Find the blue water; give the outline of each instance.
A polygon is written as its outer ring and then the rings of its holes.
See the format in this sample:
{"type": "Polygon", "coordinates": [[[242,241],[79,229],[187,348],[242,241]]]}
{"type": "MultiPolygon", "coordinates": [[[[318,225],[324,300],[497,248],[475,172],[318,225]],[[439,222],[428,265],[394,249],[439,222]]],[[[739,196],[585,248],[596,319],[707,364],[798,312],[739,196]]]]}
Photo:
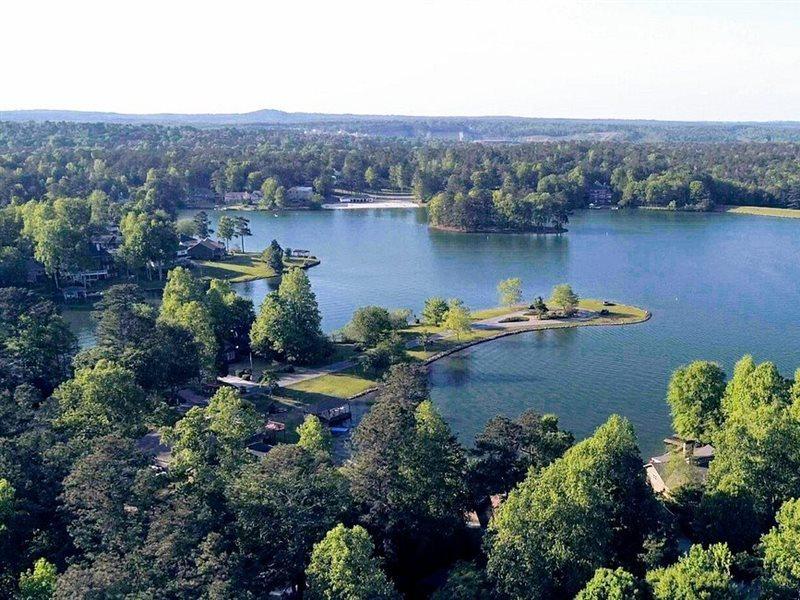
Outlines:
{"type": "MultiPolygon", "coordinates": [[[[728,370],[741,355],[750,352],[759,360],[774,360],[787,376],[800,366],[800,221],[729,214],[682,214],[641,211],[583,211],[572,216],[567,235],[555,236],[447,233],[427,229],[424,211],[351,210],[279,214],[247,212],[254,236],[246,240],[247,250],[263,249],[274,236],[283,246],[308,249],[321,258],[323,264],[308,271],[324,317],[323,325],[328,332],[344,325],[356,307],[371,304],[420,310],[427,296],[461,297],[472,309],[496,305],[496,282],[507,277],[522,277],[526,296],[547,295],[554,284],[569,282],[581,296],[610,299],[642,306],[654,314],[649,322],[633,326],[577,329],[524,334],[481,345],[431,366],[432,397],[463,442],[470,443],[485,421],[497,412],[515,416],[527,408],[559,414],[563,426],[584,437],[612,413],[624,414],[634,423],[645,455],[660,450],[660,441],[669,431],[669,418],[663,397],[670,372],[680,365],[698,358],[717,360],[728,370]]],[[[239,292],[252,298],[258,305],[273,284],[259,281],[237,285],[239,292]]]]}

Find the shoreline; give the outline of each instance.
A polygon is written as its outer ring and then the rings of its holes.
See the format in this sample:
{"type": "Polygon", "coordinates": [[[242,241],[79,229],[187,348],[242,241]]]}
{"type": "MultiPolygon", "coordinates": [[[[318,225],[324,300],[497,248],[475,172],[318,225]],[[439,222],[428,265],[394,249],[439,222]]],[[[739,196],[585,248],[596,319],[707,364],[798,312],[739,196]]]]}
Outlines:
{"type": "Polygon", "coordinates": [[[347,203],[326,203],[321,205],[321,210],[341,210],[386,209],[415,209],[420,208],[424,205],[409,201],[377,201],[379,202],[347,203]]]}
{"type": "MultiPolygon", "coordinates": [[[[620,318],[611,321],[607,316],[602,316],[597,313],[588,319],[570,321],[554,320],[547,322],[538,321],[534,323],[508,327],[497,331],[495,335],[470,340],[446,349],[420,361],[427,368],[432,364],[442,359],[475,346],[503,338],[530,332],[585,327],[615,327],[627,325],[637,325],[648,321],[652,318],[652,314],[649,310],[627,305],[618,305],[635,309],[644,312],[640,317],[620,318]]],[[[375,386],[343,399],[348,402],[353,401],[368,402],[367,396],[373,394],[378,390],[380,386],[375,386]]]]}
{"type": "Polygon", "coordinates": [[[476,234],[484,234],[488,233],[497,234],[529,234],[550,235],[567,233],[569,230],[565,228],[556,229],[552,227],[521,229],[483,228],[477,229],[464,229],[450,226],[434,225],[429,223],[428,228],[433,230],[453,233],[476,234]]]}

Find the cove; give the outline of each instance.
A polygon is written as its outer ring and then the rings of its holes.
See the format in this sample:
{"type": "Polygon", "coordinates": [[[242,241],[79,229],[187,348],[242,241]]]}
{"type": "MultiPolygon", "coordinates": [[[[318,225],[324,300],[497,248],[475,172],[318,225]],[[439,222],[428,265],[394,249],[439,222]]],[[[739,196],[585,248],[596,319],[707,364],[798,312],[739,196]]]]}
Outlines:
{"type": "MultiPolygon", "coordinates": [[[[547,295],[554,284],[569,282],[581,296],[611,299],[645,308],[654,315],[647,323],[622,327],[595,327],[526,333],[482,344],[431,364],[432,397],[463,443],[470,444],[487,419],[499,412],[514,417],[527,408],[558,414],[563,425],[582,438],[615,411],[629,418],[635,426],[644,456],[660,451],[662,438],[669,433],[669,415],[664,399],[669,376],[676,367],[699,358],[719,361],[728,372],[740,356],[751,352],[757,360],[773,360],[787,377],[800,365],[800,285],[800,223],[789,219],[727,214],[697,214],[638,211],[579,211],[572,215],[565,235],[505,234],[467,234],[429,230],[423,210],[356,210],[283,213],[248,212],[254,236],[246,239],[247,250],[263,249],[274,237],[285,247],[310,249],[323,263],[308,272],[322,309],[324,330],[332,331],[346,324],[356,307],[371,304],[420,310],[426,296],[461,297],[471,309],[496,305],[495,286],[500,279],[521,276],[526,296],[547,295]]],[[[238,292],[253,299],[257,306],[276,283],[263,280],[235,285],[238,292]]],[[[210,212],[214,224],[221,213],[210,212]]]]}

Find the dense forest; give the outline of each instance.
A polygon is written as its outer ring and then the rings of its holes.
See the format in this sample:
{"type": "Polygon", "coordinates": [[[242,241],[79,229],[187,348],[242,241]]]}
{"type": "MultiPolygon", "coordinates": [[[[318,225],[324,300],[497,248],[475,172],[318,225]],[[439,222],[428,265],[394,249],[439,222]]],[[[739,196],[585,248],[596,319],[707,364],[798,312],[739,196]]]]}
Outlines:
{"type": "Polygon", "coordinates": [[[258,191],[267,183],[285,188],[296,185],[311,185],[320,197],[329,197],[336,188],[359,191],[386,189],[413,193],[421,202],[431,202],[431,225],[467,230],[561,228],[571,209],[588,206],[596,198],[621,206],[647,206],[688,210],[708,210],[723,204],[793,207],[800,205],[800,144],[779,142],[712,142],[548,141],[514,144],[496,144],[303,132],[256,127],[240,128],[207,128],[109,124],[3,122],[0,126],[0,203],[21,204],[29,200],[87,196],[100,190],[116,203],[146,195],[151,208],[173,214],[177,208],[196,197],[217,196],[227,191],[258,191]]]}

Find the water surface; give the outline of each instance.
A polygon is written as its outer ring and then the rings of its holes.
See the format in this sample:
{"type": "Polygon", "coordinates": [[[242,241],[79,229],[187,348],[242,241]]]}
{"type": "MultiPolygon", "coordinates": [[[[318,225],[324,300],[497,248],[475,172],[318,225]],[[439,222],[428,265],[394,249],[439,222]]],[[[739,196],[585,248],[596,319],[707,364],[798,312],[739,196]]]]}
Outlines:
{"type": "MultiPolygon", "coordinates": [[[[717,360],[729,371],[735,360],[748,351],[760,360],[774,360],[787,376],[800,366],[800,321],[797,314],[800,289],[800,223],[786,219],[724,214],[681,214],[641,211],[581,211],[572,217],[568,233],[559,237],[524,234],[462,234],[432,231],[426,227],[424,211],[353,210],[280,214],[248,213],[254,237],[246,239],[247,250],[263,249],[274,237],[284,246],[307,249],[321,258],[323,264],[308,271],[324,317],[323,326],[328,332],[344,325],[356,307],[371,304],[420,310],[427,296],[460,297],[473,309],[495,305],[497,281],[514,276],[522,277],[526,296],[547,295],[554,284],[569,282],[583,296],[613,299],[647,308],[654,314],[648,323],[622,327],[574,329],[522,334],[481,345],[431,366],[432,396],[463,442],[469,443],[488,418],[500,412],[514,417],[527,408],[559,414],[563,425],[583,437],[616,411],[634,422],[644,454],[660,451],[660,439],[669,433],[669,416],[663,399],[670,372],[678,366],[698,358],[717,360]]],[[[259,281],[236,285],[239,292],[259,303],[275,283],[259,281]]]]}

